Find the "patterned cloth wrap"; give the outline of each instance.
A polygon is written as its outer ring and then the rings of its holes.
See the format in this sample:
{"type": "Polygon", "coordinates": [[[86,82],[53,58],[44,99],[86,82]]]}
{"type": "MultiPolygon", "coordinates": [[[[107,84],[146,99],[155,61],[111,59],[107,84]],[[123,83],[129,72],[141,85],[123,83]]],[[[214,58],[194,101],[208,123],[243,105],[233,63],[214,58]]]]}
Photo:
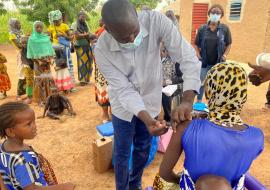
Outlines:
{"type": "MultiPolygon", "coordinates": [[[[157,174],[154,180],[153,187],[154,190],[196,190],[195,185],[187,170],[185,169],[178,175],[180,175],[180,179],[179,184],[175,184],[167,182],[163,179],[157,174]]],[[[232,189],[234,190],[245,190],[244,183],[245,179],[245,175],[243,175],[239,180],[237,186],[232,189]]]]}
{"type": "Polygon", "coordinates": [[[50,163],[49,162],[42,154],[36,153],[38,157],[39,163],[42,171],[43,171],[45,179],[48,185],[57,185],[58,183],[58,182],[53,169],[52,168],[50,163]]]}

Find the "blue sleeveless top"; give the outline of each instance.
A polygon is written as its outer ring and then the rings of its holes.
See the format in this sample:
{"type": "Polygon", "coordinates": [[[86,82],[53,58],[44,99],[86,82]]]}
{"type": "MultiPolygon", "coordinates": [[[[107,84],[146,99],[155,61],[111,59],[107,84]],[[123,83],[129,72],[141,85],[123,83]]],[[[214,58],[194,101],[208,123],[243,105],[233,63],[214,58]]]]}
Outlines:
{"type": "Polygon", "coordinates": [[[214,124],[206,119],[196,119],[191,122],[184,132],[182,139],[182,144],[185,155],[184,167],[189,173],[195,183],[200,176],[208,174],[216,175],[225,177],[234,187],[238,181],[249,169],[253,160],[262,152],[264,145],[264,136],[262,131],[258,128],[247,126],[246,130],[240,131],[229,128],[225,128],[214,124]]]}

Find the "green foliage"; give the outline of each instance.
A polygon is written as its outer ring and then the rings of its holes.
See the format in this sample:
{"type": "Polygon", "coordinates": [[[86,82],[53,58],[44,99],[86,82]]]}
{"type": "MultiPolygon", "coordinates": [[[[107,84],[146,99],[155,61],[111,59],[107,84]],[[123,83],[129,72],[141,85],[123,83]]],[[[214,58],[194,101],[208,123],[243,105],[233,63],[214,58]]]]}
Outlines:
{"type": "Polygon", "coordinates": [[[93,10],[96,6],[98,2],[98,0],[79,0],[81,1],[75,0],[22,0],[13,0],[15,4],[22,14],[25,14],[30,21],[40,20],[47,24],[48,24],[48,13],[53,10],[59,10],[63,13],[64,19],[65,20],[69,23],[73,21],[79,11],[83,9],[87,11],[89,11],[93,10]]]}
{"type": "Polygon", "coordinates": [[[141,8],[141,6],[145,5],[151,8],[151,9],[156,8],[157,4],[161,1],[159,0],[130,0],[130,2],[134,4],[134,5],[137,9],[141,8]]]}
{"type": "Polygon", "coordinates": [[[7,43],[10,41],[8,40],[9,34],[9,25],[8,23],[10,18],[18,18],[21,22],[22,27],[24,34],[31,33],[32,27],[32,22],[30,22],[28,21],[26,16],[18,13],[13,12],[9,12],[6,14],[0,15],[0,44],[7,43]]]}
{"type": "Polygon", "coordinates": [[[3,4],[4,0],[0,0],[0,15],[2,15],[6,13],[7,12],[4,8],[4,2],[3,4]]]}
{"type": "Polygon", "coordinates": [[[99,21],[101,17],[101,16],[100,12],[91,11],[88,15],[88,17],[87,22],[91,32],[94,33],[99,27],[99,21]]]}

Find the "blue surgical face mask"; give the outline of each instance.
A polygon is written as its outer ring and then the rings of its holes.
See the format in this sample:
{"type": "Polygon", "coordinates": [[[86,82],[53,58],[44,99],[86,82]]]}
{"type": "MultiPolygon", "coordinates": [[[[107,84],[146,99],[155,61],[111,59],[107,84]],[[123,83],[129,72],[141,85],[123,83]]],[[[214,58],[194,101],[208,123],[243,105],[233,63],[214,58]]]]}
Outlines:
{"type": "Polygon", "coordinates": [[[139,33],[134,40],[134,42],[132,43],[119,43],[119,44],[122,48],[132,50],[137,48],[138,47],[139,47],[143,40],[143,31],[142,33],[141,29],[139,33]]]}
{"type": "Polygon", "coordinates": [[[221,17],[221,15],[220,14],[216,14],[210,13],[210,20],[211,22],[215,22],[215,23],[219,22],[219,21],[221,17]]]}

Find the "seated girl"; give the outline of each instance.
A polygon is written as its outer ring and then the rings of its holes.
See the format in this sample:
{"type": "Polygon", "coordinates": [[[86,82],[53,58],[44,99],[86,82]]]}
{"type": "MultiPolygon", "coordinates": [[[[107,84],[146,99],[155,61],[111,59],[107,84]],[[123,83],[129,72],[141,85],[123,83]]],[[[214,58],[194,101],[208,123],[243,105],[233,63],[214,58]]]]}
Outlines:
{"type": "Polygon", "coordinates": [[[70,183],[58,184],[53,171],[48,161],[41,155],[35,152],[32,147],[24,143],[24,140],[34,139],[37,134],[37,128],[35,122],[35,112],[26,104],[15,102],[16,103],[11,102],[0,105],[0,136],[6,139],[0,147],[0,173],[7,190],[74,190],[75,186],[70,183]]]}
{"type": "Polygon", "coordinates": [[[243,190],[245,174],[249,169],[254,159],[262,152],[264,145],[264,135],[260,129],[248,125],[243,122],[240,116],[242,108],[247,99],[247,76],[243,68],[239,65],[235,63],[222,63],[216,65],[209,71],[205,81],[205,85],[206,89],[205,93],[209,108],[209,116],[205,119],[196,119],[179,124],[177,129],[177,133],[173,135],[160,167],[159,174],[155,180],[154,189],[163,189],[162,184],[157,183],[161,178],[168,182],[179,184],[181,190],[190,190],[201,189],[198,187],[204,180],[209,182],[209,177],[203,177],[208,175],[213,176],[224,178],[233,189],[243,190]],[[180,175],[176,175],[173,170],[177,162],[183,151],[185,152],[184,169],[180,175]]]}

